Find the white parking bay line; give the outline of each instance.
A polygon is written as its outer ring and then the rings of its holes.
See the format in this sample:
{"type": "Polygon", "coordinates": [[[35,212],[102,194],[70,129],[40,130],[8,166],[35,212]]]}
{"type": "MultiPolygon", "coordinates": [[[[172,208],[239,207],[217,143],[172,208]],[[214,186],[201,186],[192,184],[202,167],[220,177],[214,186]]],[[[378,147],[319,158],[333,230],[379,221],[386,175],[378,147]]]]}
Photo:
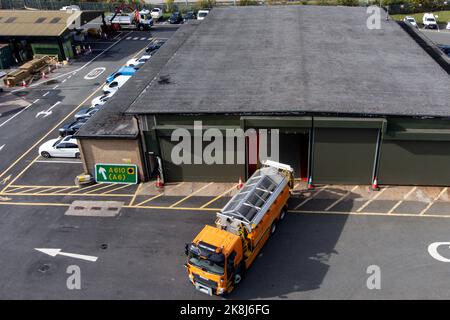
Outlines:
{"type": "Polygon", "coordinates": [[[126,40],[129,40],[133,38],[129,36],[130,37],[126,37],[126,40]]]}
{"type": "Polygon", "coordinates": [[[138,40],[140,38],[138,37],[134,37],[133,40],[138,40]]]}
{"type": "Polygon", "coordinates": [[[141,37],[140,40],[143,41],[148,39],[145,37],[141,37]]]}
{"type": "Polygon", "coordinates": [[[50,92],[48,90],[44,95],[43,93],[43,97],[47,96],[50,92]]]}
{"type": "Polygon", "coordinates": [[[417,187],[413,187],[408,193],[404,195],[403,200],[398,201],[388,212],[388,214],[392,214],[392,212],[396,210],[403,202],[405,200],[417,189],[417,187]]]}
{"type": "Polygon", "coordinates": [[[388,189],[388,187],[386,187],[379,191],[378,192],[374,197],[370,199],[359,208],[355,211],[358,213],[365,209],[372,201],[373,201],[377,199],[384,191],[388,189]]]}
{"type": "Polygon", "coordinates": [[[83,162],[79,161],[68,161],[58,160],[54,161],[50,160],[38,160],[34,162],[39,163],[56,163],[73,164],[80,164],[83,162]]]}
{"type": "Polygon", "coordinates": [[[328,211],[343,200],[355,190],[359,187],[358,186],[354,186],[350,191],[348,191],[342,196],[338,199],[325,209],[325,211],[328,211]]]}
{"type": "Polygon", "coordinates": [[[299,208],[303,205],[308,202],[316,196],[322,192],[326,190],[325,189],[329,186],[327,185],[325,186],[320,190],[315,193],[311,196],[306,199],[295,207],[294,210],[298,209],[299,208]]]}
{"type": "Polygon", "coordinates": [[[446,192],[448,188],[446,187],[444,188],[443,188],[439,194],[420,212],[419,215],[424,215],[425,213],[435,202],[436,201],[446,192]]]}

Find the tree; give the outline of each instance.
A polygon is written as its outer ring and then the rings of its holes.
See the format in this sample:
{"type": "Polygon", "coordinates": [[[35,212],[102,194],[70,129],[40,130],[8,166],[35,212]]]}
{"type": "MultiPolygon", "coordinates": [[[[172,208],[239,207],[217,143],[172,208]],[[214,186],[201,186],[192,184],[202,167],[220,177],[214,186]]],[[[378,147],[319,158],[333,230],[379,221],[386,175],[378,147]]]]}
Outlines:
{"type": "Polygon", "coordinates": [[[165,11],[168,12],[172,12],[174,3],[174,0],[165,0],[165,7],[166,7],[165,11]]]}
{"type": "Polygon", "coordinates": [[[337,3],[338,5],[347,6],[358,6],[359,4],[359,0],[338,0],[337,3]]]}

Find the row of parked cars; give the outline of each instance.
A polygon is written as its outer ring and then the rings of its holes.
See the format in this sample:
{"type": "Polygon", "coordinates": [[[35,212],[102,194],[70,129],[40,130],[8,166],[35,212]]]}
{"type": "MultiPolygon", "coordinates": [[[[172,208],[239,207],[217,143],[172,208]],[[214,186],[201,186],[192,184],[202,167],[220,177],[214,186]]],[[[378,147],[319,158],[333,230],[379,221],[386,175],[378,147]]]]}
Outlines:
{"type": "MultiPolygon", "coordinates": [[[[431,13],[424,13],[422,20],[423,27],[426,29],[438,29],[438,25],[436,19],[438,17],[431,13]]],[[[419,27],[414,17],[410,16],[406,16],[403,20],[404,22],[408,23],[417,28],[419,27]]],[[[450,31],[450,22],[447,22],[446,29],[450,31]]]]}
{"type": "Polygon", "coordinates": [[[77,141],[73,136],[93,115],[101,109],[110,98],[116,94],[121,87],[132,77],[137,70],[143,66],[160,47],[164,44],[164,40],[158,40],[147,47],[144,55],[138,58],[134,58],[127,61],[126,65],[108,76],[102,89],[102,95],[94,98],[91,102],[91,106],[81,109],[74,115],[74,119],[70,122],[63,125],[59,130],[60,137],[50,140],[41,145],[39,149],[39,154],[44,158],[56,157],[79,158],[80,154],[77,141]]]}
{"type": "MultiPolygon", "coordinates": [[[[191,11],[187,12],[184,16],[179,12],[173,12],[170,16],[168,20],[170,24],[178,24],[183,23],[189,20],[203,20],[208,15],[209,11],[210,10],[199,10],[196,15],[194,11],[191,11]]],[[[160,8],[153,8],[150,13],[152,17],[155,21],[158,21],[163,15],[163,10],[160,8]]]]}

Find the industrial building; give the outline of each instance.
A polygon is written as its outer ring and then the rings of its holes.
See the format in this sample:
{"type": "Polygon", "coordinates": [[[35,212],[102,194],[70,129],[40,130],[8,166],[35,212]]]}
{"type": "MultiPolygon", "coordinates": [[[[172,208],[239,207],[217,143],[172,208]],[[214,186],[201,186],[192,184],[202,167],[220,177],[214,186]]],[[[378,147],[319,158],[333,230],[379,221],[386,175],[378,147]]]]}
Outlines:
{"type": "Polygon", "coordinates": [[[18,63],[24,62],[31,59],[35,56],[44,56],[42,55],[57,56],[60,61],[74,57],[73,46],[73,32],[76,28],[102,14],[102,12],[98,11],[60,10],[56,11],[26,10],[0,10],[0,47],[7,45],[10,49],[7,56],[2,58],[3,61],[8,61],[8,63],[3,63],[1,68],[8,68],[13,62],[18,63]]]}
{"type": "Polygon", "coordinates": [[[450,185],[450,82],[447,58],[417,31],[382,16],[380,29],[368,29],[366,22],[369,16],[363,7],[284,6],[256,6],[252,7],[215,8],[203,22],[185,24],[133,77],[78,133],[86,170],[92,173],[94,162],[135,161],[141,169],[141,179],[152,179],[158,163],[164,181],[233,181],[250,176],[258,166],[250,164],[174,164],[170,156],[176,143],[170,139],[174,130],[181,128],[193,131],[194,121],[203,121],[203,129],[216,128],[224,132],[228,128],[256,129],[278,129],[280,133],[280,161],[291,165],[297,178],[306,179],[315,184],[371,184],[376,178],[379,184],[420,185],[450,185]]]}

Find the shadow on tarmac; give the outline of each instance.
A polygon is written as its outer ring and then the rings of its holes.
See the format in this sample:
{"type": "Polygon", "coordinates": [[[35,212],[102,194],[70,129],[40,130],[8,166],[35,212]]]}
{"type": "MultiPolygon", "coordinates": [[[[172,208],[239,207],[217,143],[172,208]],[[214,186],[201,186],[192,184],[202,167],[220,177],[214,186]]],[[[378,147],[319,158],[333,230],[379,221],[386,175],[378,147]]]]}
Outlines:
{"type": "MultiPolygon", "coordinates": [[[[301,214],[289,213],[279,226],[276,232],[266,244],[257,258],[246,274],[240,285],[226,297],[227,299],[288,298],[288,294],[319,289],[330,267],[328,262],[332,256],[340,254],[334,248],[340,236],[348,217],[345,213],[341,215],[321,215],[321,219],[313,218],[314,213],[308,214],[301,214]]],[[[352,193],[348,195],[348,199],[358,198],[352,193]]]]}

